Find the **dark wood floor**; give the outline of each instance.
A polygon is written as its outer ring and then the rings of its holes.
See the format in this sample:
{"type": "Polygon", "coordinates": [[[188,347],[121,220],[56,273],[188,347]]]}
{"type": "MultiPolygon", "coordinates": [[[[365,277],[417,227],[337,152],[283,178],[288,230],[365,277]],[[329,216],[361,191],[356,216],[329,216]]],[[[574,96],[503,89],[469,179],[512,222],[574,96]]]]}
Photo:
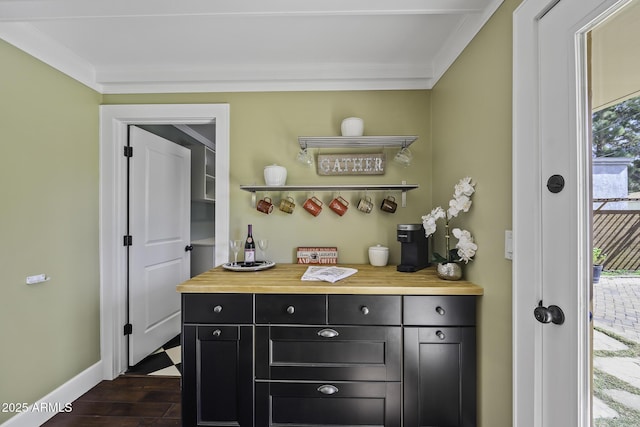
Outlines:
{"type": "Polygon", "coordinates": [[[72,410],[67,413],[59,413],[43,425],[47,427],[58,427],[62,426],[83,427],[105,426],[116,427],[153,426],[157,427],[174,426],[181,426],[180,383],[180,378],[172,377],[140,376],[124,375],[110,381],[103,381],[72,403],[72,410]]]}

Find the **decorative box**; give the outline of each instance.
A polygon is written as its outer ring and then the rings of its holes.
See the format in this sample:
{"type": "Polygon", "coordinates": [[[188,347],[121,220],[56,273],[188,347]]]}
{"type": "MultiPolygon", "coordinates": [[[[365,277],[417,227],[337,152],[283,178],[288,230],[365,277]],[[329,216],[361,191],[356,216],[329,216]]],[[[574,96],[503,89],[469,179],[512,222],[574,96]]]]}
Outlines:
{"type": "Polygon", "coordinates": [[[337,264],[338,256],[338,252],[337,247],[297,247],[297,264],[337,264]]]}

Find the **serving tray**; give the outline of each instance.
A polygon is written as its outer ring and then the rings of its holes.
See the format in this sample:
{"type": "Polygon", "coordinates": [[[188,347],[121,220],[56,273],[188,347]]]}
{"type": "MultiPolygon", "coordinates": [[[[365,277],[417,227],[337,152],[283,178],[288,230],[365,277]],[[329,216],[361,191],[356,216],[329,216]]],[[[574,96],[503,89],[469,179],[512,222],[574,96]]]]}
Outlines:
{"type": "Polygon", "coordinates": [[[256,261],[255,265],[249,266],[245,266],[243,262],[240,262],[235,265],[232,263],[226,263],[222,265],[224,269],[237,272],[250,272],[263,270],[268,269],[275,266],[275,262],[271,261],[256,261]]]}

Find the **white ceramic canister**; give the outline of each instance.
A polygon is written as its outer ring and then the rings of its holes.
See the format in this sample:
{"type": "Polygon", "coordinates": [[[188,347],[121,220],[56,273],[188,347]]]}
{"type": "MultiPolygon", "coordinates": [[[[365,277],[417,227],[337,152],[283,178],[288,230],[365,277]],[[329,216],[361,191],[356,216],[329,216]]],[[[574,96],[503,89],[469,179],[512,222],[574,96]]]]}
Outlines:
{"type": "Polygon", "coordinates": [[[344,119],[341,124],[341,130],[342,136],[355,137],[363,136],[364,127],[362,118],[353,117],[349,117],[344,119]]]}
{"type": "Polygon", "coordinates": [[[386,247],[379,245],[369,247],[368,253],[369,257],[370,264],[373,266],[386,266],[388,261],[389,253],[389,249],[386,247]]]}
{"type": "Polygon", "coordinates": [[[285,184],[287,175],[287,170],[285,167],[274,164],[264,167],[264,178],[266,185],[271,186],[281,186],[285,184]]]}

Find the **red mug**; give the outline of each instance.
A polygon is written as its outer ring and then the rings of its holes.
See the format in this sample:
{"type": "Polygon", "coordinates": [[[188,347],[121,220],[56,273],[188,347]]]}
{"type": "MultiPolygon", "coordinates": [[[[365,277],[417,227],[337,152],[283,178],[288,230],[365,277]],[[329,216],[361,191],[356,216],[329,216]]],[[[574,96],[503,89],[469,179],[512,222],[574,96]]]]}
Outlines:
{"type": "Polygon", "coordinates": [[[335,198],[330,202],[329,207],[337,214],[341,216],[343,216],[346,212],[348,208],[349,204],[345,199],[340,196],[339,196],[335,198]]]}
{"type": "Polygon", "coordinates": [[[308,199],[307,199],[303,205],[303,208],[313,215],[314,216],[318,216],[322,210],[322,207],[323,203],[318,199],[314,196],[308,199]]]}
{"type": "Polygon", "coordinates": [[[263,199],[258,201],[256,208],[259,211],[266,214],[270,214],[273,210],[273,206],[271,198],[267,197],[263,199]]]}

